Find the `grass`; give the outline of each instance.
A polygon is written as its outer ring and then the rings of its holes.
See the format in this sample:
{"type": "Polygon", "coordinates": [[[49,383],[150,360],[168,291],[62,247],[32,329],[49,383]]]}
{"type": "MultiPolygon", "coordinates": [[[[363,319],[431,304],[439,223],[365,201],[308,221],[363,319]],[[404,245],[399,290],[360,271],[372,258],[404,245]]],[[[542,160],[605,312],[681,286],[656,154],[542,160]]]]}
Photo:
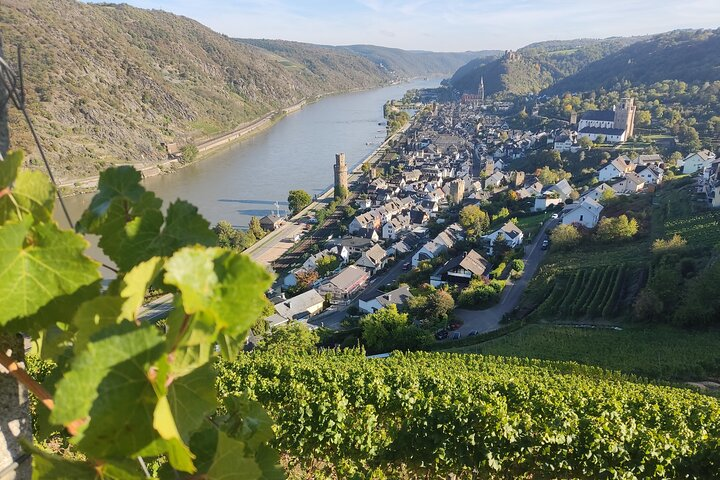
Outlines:
{"type": "Polygon", "coordinates": [[[540,229],[542,224],[546,218],[549,218],[550,214],[546,212],[541,212],[536,214],[527,216],[526,217],[518,218],[516,225],[523,231],[525,236],[529,238],[534,238],[540,229]]]}
{"type": "Polygon", "coordinates": [[[571,361],[661,380],[704,380],[720,376],[720,329],[703,332],[688,331],[667,326],[632,326],[618,330],[607,328],[583,328],[568,326],[533,324],[513,333],[481,344],[449,350],[449,352],[507,356],[548,360],[571,361]]]}

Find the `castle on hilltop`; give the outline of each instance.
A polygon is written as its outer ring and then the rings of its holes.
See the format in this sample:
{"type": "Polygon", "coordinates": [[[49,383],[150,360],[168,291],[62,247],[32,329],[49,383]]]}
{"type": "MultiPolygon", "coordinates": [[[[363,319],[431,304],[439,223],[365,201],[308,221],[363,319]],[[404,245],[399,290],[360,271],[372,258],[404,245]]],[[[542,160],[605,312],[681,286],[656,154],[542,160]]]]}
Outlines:
{"type": "Polygon", "coordinates": [[[611,110],[607,110],[603,111],[597,110],[588,111],[583,114],[578,124],[578,138],[586,137],[594,141],[601,135],[605,137],[605,141],[609,143],[618,143],[623,142],[633,135],[636,106],[633,98],[623,98],[620,103],[611,110]]]}

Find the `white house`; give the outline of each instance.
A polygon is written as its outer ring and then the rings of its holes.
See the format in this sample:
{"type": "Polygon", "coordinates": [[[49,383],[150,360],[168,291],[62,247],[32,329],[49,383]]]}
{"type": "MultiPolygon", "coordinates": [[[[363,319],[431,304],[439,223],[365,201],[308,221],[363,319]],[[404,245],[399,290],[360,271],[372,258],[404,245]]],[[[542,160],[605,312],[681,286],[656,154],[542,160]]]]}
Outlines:
{"type": "Polygon", "coordinates": [[[612,187],[605,183],[601,183],[593,189],[586,193],[581,197],[581,201],[585,199],[589,198],[597,202],[599,202],[603,197],[606,191],[613,191],[613,193],[616,193],[612,187]]]}
{"type": "Polygon", "coordinates": [[[429,260],[437,257],[445,252],[455,244],[459,240],[463,239],[462,227],[457,224],[452,224],[432,240],[428,242],[417,252],[413,256],[411,261],[413,266],[416,268],[421,261],[429,260]]]}
{"type": "Polygon", "coordinates": [[[512,248],[515,248],[521,245],[524,237],[523,232],[512,222],[507,222],[499,229],[483,237],[489,241],[490,245],[490,252],[492,255],[492,247],[499,236],[505,240],[506,244],[512,248]]]}
{"type": "Polygon", "coordinates": [[[373,295],[360,297],[358,306],[360,310],[366,313],[373,313],[381,309],[390,305],[404,305],[409,299],[413,297],[407,285],[404,285],[394,290],[374,297],[373,295]]]}
{"type": "Polygon", "coordinates": [[[317,290],[320,295],[324,295],[328,294],[332,297],[333,301],[337,302],[349,299],[353,294],[357,292],[365,285],[369,278],[369,273],[364,269],[352,265],[347,267],[327,282],[319,286],[317,290]]]}
{"type": "Polygon", "coordinates": [[[682,160],[683,174],[690,174],[701,171],[713,161],[716,157],[714,153],[708,150],[703,150],[689,155],[682,160]]]}
{"type": "Polygon", "coordinates": [[[646,165],[638,167],[635,172],[638,175],[648,184],[657,185],[661,184],[664,174],[663,170],[659,167],[655,165],[651,164],[646,165]]]}
{"type": "Polygon", "coordinates": [[[598,179],[601,183],[615,178],[619,178],[625,176],[625,174],[633,170],[634,168],[625,158],[621,156],[610,162],[598,171],[598,179]]]}
{"type": "Polygon", "coordinates": [[[612,185],[612,188],[619,194],[631,194],[639,192],[644,188],[645,184],[645,180],[635,173],[633,172],[629,172],[618,182],[612,185]]]}
{"type": "Polygon", "coordinates": [[[411,225],[410,215],[399,215],[384,224],[382,228],[382,238],[387,239],[395,240],[400,232],[409,230],[411,225]]]}
{"type": "Polygon", "coordinates": [[[562,179],[554,185],[548,188],[546,193],[549,192],[553,192],[557,194],[560,199],[564,201],[570,197],[573,191],[572,187],[566,179],[562,179]]]}
{"type": "Polygon", "coordinates": [[[564,214],[561,223],[570,225],[575,224],[579,224],[589,228],[594,228],[598,223],[603,206],[596,201],[590,198],[586,198],[580,203],[570,207],[572,208],[564,214]]]}
{"type": "Polygon", "coordinates": [[[557,196],[550,196],[546,195],[541,197],[536,197],[532,210],[536,212],[544,211],[551,206],[557,205],[562,203],[562,199],[557,196]]]}
{"type": "Polygon", "coordinates": [[[461,286],[467,286],[473,277],[478,278],[486,276],[490,268],[490,263],[474,250],[470,250],[467,254],[462,254],[455,257],[444,264],[433,273],[430,278],[430,284],[436,288],[444,284],[448,283],[461,286]]]}

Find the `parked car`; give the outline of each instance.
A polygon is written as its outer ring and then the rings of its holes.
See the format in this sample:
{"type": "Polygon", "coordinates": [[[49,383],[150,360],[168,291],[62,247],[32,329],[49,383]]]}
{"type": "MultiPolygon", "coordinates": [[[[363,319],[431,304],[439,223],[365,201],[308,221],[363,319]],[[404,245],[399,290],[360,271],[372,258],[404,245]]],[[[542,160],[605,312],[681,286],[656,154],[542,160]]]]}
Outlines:
{"type": "Polygon", "coordinates": [[[402,269],[405,271],[407,271],[411,269],[411,262],[407,262],[403,264],[402,269]]]}
{"type": "Polygon", "coordinates": [[[461,333],[459,332],[453,332],[452,339],[455,340],[460,339],[461,337],[461,333]]]}
{"type": "Polygon", "coordinates": [[[468,337],[473,336],[479,335],[477,334],[480,333],[476,330],[472,330],[474,331],[469,332],[468,337]]]}
{"type": "Polygon", "coordinates": [[[551,216],[552,219],[557,219],[559,218],[559,214],[557,213],[553,213],[551,216]]]}
{"type": "Polygon", "coordinates": [[[453,322],[449,324],[448,328],[451,330],[456,330],[460,328],[462,324],[458,322],[453,322]]]}
{"type": "Polygon", "coordinates": [[[546,240],[543,240],[541,247],[542,250],[547,250],[549,246],[549,240],[545,239],[546,240]]]}
{"type": "Polygon", "coordinates": [[[447,330],[443,329],[440,330],[435,333],[435,338],[438,340],[443,340],[447,338],[448,338],[449,333],[447,330]]]}

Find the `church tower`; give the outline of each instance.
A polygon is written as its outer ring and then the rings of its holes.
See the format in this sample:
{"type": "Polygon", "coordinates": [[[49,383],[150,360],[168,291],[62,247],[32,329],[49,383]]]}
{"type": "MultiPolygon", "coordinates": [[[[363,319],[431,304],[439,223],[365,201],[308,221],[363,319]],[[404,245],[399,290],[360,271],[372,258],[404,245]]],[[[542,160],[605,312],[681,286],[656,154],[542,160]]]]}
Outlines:
{"type": "Polygon", "coordinates": [[[634,124],[636,108],[633,98],[622,98],[620,104],[615,107],[614,124],[614,128],[625,130],[625,141],[634,134],[634,124]]]}
{"type": "Polygon", "coordinates": [[[478,93],[479,99],[481,103],[484,103],[485,93],[484,83],[484,79],[482,75],[481,77],[478,89],[478,93]]]}

